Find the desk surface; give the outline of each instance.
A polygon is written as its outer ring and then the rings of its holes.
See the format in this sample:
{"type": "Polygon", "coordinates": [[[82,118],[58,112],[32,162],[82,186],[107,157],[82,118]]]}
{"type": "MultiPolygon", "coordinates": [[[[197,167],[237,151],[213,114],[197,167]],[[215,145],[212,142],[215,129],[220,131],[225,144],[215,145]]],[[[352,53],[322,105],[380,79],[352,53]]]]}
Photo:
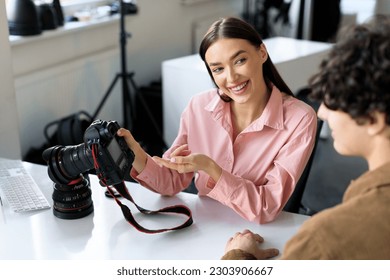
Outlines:
{"type": "MultiPolygon", "coordinates": [[[[154,210],[176,204],[186,204],[193,213],[194,225],[182,230],[157,234],[146,234],[138,231],[125,221],[117,204],[111,199],[107,198],[104,194],[105,189],[100,186],[97,177],[91,174],[92,197],[94,204],[94,212],[86,217],[74,220],[65,220],[57,218],[53,215],[51,209],[25,213],[12,213],[5,201],[0,213],[0,259],[16,260],[21,259],[41,259],[45,260],[56,259],[80,259],[101,260],[110,259],[115,260],[124,259],[153,260],[174,259],[182,260],[186,259],[199,260],[205,259],[216,260],[221,257],[227,240],[236,232],[247,228],[263,235],[266,241],[264,247],[275,247],[282,250],[285,243],[308,217],[301,215],[283,212],[276,221],[265,225],[260,225],[246,221],[229,208],[211,199],[187,193],[181,193],[174,197],[164,197],[150,191],[134,183],[127,183],[129,190],[137,204],[147,209],[154,210]]],[[[136,220],[147,228],[166,228],[178,225],[184,221],[186,217],[166,216],[156,218],[146,217],[142,214],[130,203],[126,203],[131,210],[136,220]]],[[[52,184],[48,177],[46,167],[24,162],[25,167],[32,175],[51,204],[52,184]]]]}

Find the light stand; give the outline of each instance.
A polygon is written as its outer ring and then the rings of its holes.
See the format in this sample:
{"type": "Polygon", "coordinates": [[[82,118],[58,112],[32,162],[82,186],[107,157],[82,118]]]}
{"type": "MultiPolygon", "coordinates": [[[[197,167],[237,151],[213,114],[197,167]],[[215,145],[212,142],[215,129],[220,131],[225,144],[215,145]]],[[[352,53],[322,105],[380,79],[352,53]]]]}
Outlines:
{"type": "Polygon", "coordinates": [[[124,123],[124,127],[130,130],[134,128],[135,113],[134,112],[133,100],[136,100],[132,96],[130,89],[129,82],[134,91],[135,96],[139,99],[143,108],[147,114],[160,138],[161,138],[161,142],[165,148],[167,147],[163,138],[162,133],[142,94],[140,94],[137,86],[133,79],[134,72],[128,73],[127,69],[126,58],[126,52],[127,38],[131,37],[130,33],[126,32],[125,25],[126,5],[123,0],[119,0],[120,8],[120,50],[121,72],[116,74],[115,78],[111,83],[91,119],[96,119],[96,118],[100,111],[113,89],[119,79],[121,79],[122,85],[123,117],[124,123]]]}

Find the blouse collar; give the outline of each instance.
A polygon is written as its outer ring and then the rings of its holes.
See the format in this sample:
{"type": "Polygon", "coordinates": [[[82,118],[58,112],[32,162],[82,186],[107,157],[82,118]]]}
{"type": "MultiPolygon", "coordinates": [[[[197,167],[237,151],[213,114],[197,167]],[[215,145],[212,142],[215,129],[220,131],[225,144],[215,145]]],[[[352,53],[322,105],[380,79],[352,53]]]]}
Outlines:
{"type": "MultiPolygon", "coordinates": [[[[283,95],[277,87],[273,85],[271,94],[266,106],[263,111],[259,118],[254,121],[250,126],[245,129],[245,132],[250,132],[263,130],[264,125],[274,129],[283,129],[284,120],[283,109],[283,95]]],[[[210,112],[215,120],[220,120],[224,123],[228,122],[231,123],[230,112],[230,106],[229,102],[226,102],[221,99],[218,94],[218,89],[216,89],[216,93],[214,98],[206,105],[205,110],[210,112]]]]}

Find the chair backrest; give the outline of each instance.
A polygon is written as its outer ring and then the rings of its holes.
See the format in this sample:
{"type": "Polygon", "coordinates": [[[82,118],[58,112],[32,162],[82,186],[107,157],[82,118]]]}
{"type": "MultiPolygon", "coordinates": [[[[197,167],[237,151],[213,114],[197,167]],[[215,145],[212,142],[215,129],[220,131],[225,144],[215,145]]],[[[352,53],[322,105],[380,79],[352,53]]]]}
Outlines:
{"type": "Polygon", "coordinates": [[[310,172],[315,154],[316,149],[320,134],[321,128],[322,128],[323,122],[321,119],[317,119],[317,129],[315,142],[313,150],[310,157],[300,178],[297,183],[295,188],[292,194],[284,207],[284,211],[295,213],[299,213],[300,208],[301,209],[302,205],[301,201],[302,201],[303,194],[305,190],[310,172]]]}
{"type": "MultiPolygon", "coordinates": [[[[295,188],[291,196],[287,202],[283,209],[285,211],[294,213],[298,213],[302,206],[302,200],[303,194],[305,190],[309,176],[318,142],[320,138],[320,133],[323,125],[323,121],[318,118],[317,121],[317,129],[315,137],[315,142],[312,153],[300,178],[297,183],[295,188]]],[[[319,105],[317,102],[312,102],[308,99],[308,95],[310,91],[307,87],[297,93],[296,97],[301,100],[312,106],[315,111],[317,112],[319,105]]]]}

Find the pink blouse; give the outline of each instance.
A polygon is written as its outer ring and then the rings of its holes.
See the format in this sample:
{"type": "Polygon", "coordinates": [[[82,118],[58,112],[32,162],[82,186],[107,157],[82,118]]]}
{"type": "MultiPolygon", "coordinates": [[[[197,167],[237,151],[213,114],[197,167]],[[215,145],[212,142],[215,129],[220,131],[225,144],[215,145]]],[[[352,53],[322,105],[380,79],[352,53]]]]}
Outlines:
{"type": "MultiPolygon", "coordinates": [[[[209,90],[193,97],[189,104],[182,114],[178,135],[171,147],[162,157],[169,158],[171,152],[181,145],[187,143],[190,150],[194,153],[202,153],[213,159],[223,170],[220,178],[216,183],[205,173],[201,171],[195,173],[195,184],[201,196],[208,196],[231,208],[245,219],[259,223],[265,223],[274,220],[281,211],[288,200],[310,156],[314,145],[317,121],[315,111],[307,104],[293,97],[283,94],[274,86],[269,100],[261,116],[252,123],[233,140],[233,131],[230,108],[230,104],[221,100],[216,89],[209,90]]],[[[164,195],[174,195],[188,187],[194,175],[193,173],[182,174],[164,167],[161,167],[149,156],[144,170],[139,175],[133,168],[130,175],[144,186],[151,190],[164,195]]]]}

